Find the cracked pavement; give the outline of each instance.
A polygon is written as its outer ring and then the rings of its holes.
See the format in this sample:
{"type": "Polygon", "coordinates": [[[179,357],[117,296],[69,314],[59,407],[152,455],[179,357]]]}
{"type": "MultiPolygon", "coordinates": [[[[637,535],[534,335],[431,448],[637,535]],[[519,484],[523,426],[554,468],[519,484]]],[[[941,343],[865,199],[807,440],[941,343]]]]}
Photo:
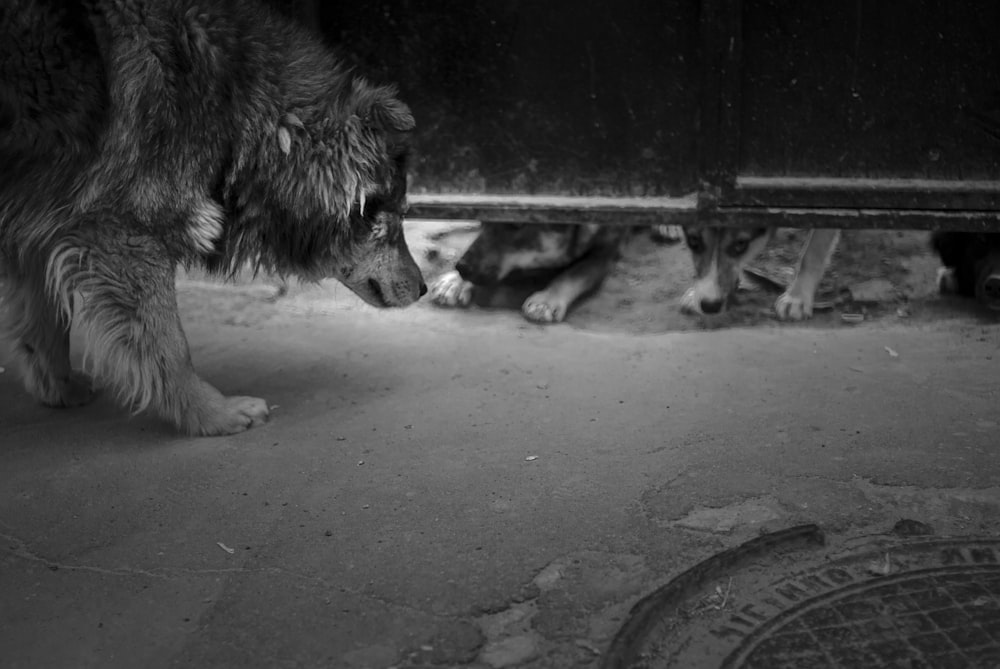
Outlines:
{"type": "Polygon", "coordinates": [[[219,290],[192,283],[181,287],[182,310],[197,369],[225,392],[262,395],[275,407],[270,424],[235,437],[189,440],[147,416],[131,417],[104,398],[84,410],[54,411],[37,406],[23,393],[6,357],[0,359],[0,544],[0,658],[4,667],[401,667],[593,667],[634,601],[688,567],[759,532],[815,521],[835,536],[888,530],[900,517],[926,522],[941,534],[997,533],[1000,498],[999,327],[965,318],[927,325],[865,325],[853,330],[782,327],[637,336],[528,325],[515,313],[454,313],[424,308],[377,313],[332,287],[298,291],[273,304],[255,290],[219,290]]]}

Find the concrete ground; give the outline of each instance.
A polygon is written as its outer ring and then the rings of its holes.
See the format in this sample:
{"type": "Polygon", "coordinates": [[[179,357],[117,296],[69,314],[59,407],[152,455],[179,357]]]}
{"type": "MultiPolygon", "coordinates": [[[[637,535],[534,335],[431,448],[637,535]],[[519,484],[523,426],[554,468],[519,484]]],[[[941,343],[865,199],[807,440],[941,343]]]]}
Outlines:
{"type": "Polygon", "coordinates": [[[833,537],[885,530],[902,517],[930,523],[941,534],[997,533],[1000,522],[1000,328],[968,318],[930,324],[872,324],[834,331],[790,326],[637,336],[528,325],[515,313],[451,313],[423,307],[383,313],[362,307],[345,291],[305,293],[272,305],[253,292],[189,285],[182,292],[182,308],[197,368],[225,392],[265,396],[274,407],[271,423],[235,437],[186,439],[149,416],[129,417],[105,398],[82,410],[58,411],[37,407],[23,392],[11,368],[0,374],[0,667],[314,667],[593,667],[630,606],[642,595],[704,558],[767,530],[818,521],[833,537]]]}

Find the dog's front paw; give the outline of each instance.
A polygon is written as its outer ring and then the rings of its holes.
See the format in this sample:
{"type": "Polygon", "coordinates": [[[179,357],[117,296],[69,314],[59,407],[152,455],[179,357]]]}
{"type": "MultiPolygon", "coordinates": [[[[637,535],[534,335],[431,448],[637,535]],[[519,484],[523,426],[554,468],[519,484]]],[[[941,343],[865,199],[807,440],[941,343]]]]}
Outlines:
{"type": "Polygon", "coordinates": [[[220,396],[207,407],[203,407],[199,412],[197,425],[192,426],[191,431],[201,435],[210,436],[227,435],[242,432],[266,422],[269,415],[269,410],[266,401],[259,398],[243,396],[220,396]]]}
{"type": "Polygon", "coordinates": [[[433,281],[428,288],[430,299],[435,305],[446,307],[466,307],[471,303],[473,284],[464,280],[457,271],[451,271],[443,274],[433,281]]]}
{"type": "Polygon", "coordinates": [[[650,231],[650,235],[653,241],[665,244],[674,244],[680,242],[684,237],[683,228],[677,225],[661,224],[657,224],[652,227],[650,231]]]}
{"type": "Polygon", "coordinates": [[[522,312],[527,320],[537,323],[557,323],[564,320],[569,306],[565,301],[550,295],[544,291],[540,291],[528,297],[522,306],[522,312]]]}
{"type": "Polygon", "coordinates": [[[813,311],[813,301],[811,296],[798,295],[790,292],[785,292],[776,301],[774,305],[774,310],[779,320],[789,320],[798,321],[811,318],[813,311]]]}
{"type": "Polygon", "coordinates": [[[688,315],[697,315],[702,313],[699,302],[699,298],[694,287],[690,287],[684,292],[679,301],[679,307],[681,312],[688,315]]]}

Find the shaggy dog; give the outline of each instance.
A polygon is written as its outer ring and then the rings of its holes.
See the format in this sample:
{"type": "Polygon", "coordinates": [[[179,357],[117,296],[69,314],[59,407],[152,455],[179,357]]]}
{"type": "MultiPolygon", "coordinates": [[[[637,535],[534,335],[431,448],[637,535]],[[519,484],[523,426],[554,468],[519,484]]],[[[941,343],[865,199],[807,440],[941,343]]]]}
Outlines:
{"type": "Polygon", "coordinates": [[[316,37],[254,0],[97,0],[84,4],[53,0],[9,0],[0,9],[0,296],[27,390],[48,406],[85,404],[92,396],[89,379],[69,367],[69,324],[74,317],[83,328],[88,369],[134,411],[150,408],[189,433],[209,435],[240,432],[267,419],[268,407],[262,398],[225,396],[195,374],[178,315],[174,284],[177,265],[201,265],[227,275],[244,266],[310,280],[334,277],[376,307],[406,306],[427,290],[404,241],[401,224],[405,202],[406,135],[415,122],[392,88],[374,86],[346,71],[316,37]]]}
{"type": "Polygon", "coordinates": [[[939,290],[943,293],[953,293],[968,297],[975,297],[984,305],[993,310],[1000,310],[1000,234],[947,231],[936,231],[931,236],[931,246],[940,258],[944,269],[939,274],[938,280],[939,290]]]}

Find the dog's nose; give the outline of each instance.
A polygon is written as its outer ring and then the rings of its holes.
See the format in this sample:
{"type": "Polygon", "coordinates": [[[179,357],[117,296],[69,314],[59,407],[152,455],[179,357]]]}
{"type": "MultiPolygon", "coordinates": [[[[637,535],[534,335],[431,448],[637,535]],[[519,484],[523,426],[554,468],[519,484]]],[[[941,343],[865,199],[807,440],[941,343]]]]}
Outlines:
{"type": "Polygon", "coordinates": [[[700,302],[700,307],[703,313],[708,314],[716,314],[721,311],[723,304],[723,300],[718,300],[702,299],[700,302]]]}
{"type": "Polygon", "coordinates": [[[425,282],[421,280],[419,287],[419,296],[422,297],[428,292],[428,288],[425,282]]]}

